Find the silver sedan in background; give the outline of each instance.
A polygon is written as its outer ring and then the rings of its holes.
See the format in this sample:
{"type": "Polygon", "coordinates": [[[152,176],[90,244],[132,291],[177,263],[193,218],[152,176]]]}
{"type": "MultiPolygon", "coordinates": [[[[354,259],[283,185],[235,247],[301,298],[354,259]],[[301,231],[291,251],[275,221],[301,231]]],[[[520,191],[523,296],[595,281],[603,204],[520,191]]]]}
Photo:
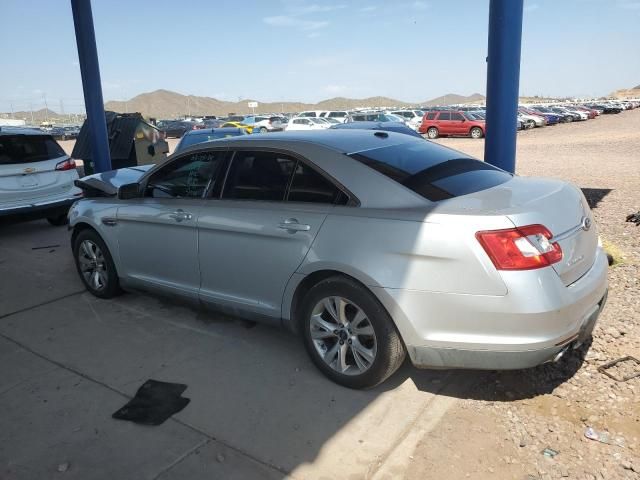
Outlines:
{"type": "Polygon", "coordinates": [[[560,358],[565,351],[587,340],[605,303],[607,290],[607,264],[587,202],[578,187],[559,180],[517,177],[459,152],[421,139],[391,132],[363,130],[332,130],[245,136],[203,143],[182,151],[157,167],[136,167],[90,176],[78,181],[86,196],[71,208],[72,246],[79,274],[90,293],[108,299],[129,288],[176,296],[232,314],[287,327],[299,333],[314,364],[331,379],[350,388],[367,388],[386,380],[402,363],[407,353],[414,366],[430,368],[522,369],[560,358]]]}

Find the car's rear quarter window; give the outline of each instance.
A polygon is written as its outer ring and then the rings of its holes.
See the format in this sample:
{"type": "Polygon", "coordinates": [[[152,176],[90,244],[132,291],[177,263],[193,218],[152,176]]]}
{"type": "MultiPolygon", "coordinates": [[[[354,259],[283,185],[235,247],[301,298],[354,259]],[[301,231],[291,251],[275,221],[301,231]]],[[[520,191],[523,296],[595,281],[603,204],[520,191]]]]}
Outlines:
{"type": "Polygon", "coordinates": [[[491,188],[506,182],[512,178],[510,174],[487,163],[468,157],[464,157],[459,152],[426,142],[405,143],[378,148],[348,155],[410,189],[431,201],[437,201],[468,194],[491,188]]]}
{"type": "Polygon", "coordinates": [[[2,135],[0,138],[0,165],[29,163],[54,159],[67,155],[56,141],[51,136],[45,135],[2,135]]]}

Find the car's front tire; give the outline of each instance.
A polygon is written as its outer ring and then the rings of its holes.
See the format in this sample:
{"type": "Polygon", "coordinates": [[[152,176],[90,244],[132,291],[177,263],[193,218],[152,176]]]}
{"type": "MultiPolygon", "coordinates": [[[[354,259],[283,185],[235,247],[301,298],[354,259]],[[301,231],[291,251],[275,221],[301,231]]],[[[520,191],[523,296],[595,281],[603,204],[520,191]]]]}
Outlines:
{"type": "Polygon", "coordinates": [[[81,279],[88,291],[97,297],[105,299],[115,297],[121,293],[118,276],[112,257],[105,243],[95,230],[86,229],[81,231],[75,236],[72,247],[76,267],[81,279]]]}
{"type": "Polygon", "coordinates": [[[269,132],[268,131],[266,127],[261,127],[259,130],[259,131],[261,134],[265,133],[269,132]]]}
{"type": "Polygon", "coordinates": [[[336,276],[323,280],[310,289],[304,298],[299,313],[305,347],[315,365],[328,377],[335,382],[346,387],[358,389],[374,387],[388,378],[399,368],[405,357],[405,350],[399,334],[390,316],[373,294],[356,282],[346,277],[336,276]]]}
{"type": "Polygon", "coordinates": [[[430,139],[434,139],[438,138],[439,134],[439,132],[437,128],[435,127],[431,127],[427,129],[427,137],[430,139]]]}

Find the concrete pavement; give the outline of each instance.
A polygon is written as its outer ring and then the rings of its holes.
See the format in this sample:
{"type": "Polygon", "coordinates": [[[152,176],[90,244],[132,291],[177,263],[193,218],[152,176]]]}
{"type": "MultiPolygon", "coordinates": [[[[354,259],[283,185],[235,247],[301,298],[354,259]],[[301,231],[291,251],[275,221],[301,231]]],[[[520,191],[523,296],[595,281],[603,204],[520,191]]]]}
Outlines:
{"type": "Polygon", "coordinates": [[[329,382],[313,367],[298,339],[285,332],[197,310],[144,295],[128,294],[111,301],[98,300],[84,291],[73,266],[67,229],[36,222],[0,225],[0,412],[0,478],[19,479],[49,478],[55,474],[78,479],[278,478],[317,479],[344,478],[397,478],[406,466],[417,439],[441,420],[464,384],[464,374],[452,374],[416,370],[406,365],[384,385],[369,391],[351,391],[329,382]],[[126,402],[148,378],[188,384],[184,396],[191,398],[189,406],[159,427],[147,427],[111,419],[111,414],[126,402]]]}

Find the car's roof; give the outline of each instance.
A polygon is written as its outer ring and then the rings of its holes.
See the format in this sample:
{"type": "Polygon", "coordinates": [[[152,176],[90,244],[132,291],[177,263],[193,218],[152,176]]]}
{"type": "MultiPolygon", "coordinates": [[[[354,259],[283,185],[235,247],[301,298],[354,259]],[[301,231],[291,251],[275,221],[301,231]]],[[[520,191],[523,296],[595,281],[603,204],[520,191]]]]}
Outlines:
{"type": "Polygon", "coordinates": [[[241,128],[231,127],[221,127],[219,128],[209,128],[194,130],[187,131],[184,136],[203,135],[207,135],[213,133],[236,133],[240,131],[245,131],[241,128]]]}
{"type": "Polygon", "coordinates": [[[361,122],[339,123],[329,128],[334,129],[351,129],[374,130],[391,131],[413,136],[417,138],[423,138],[420,134],[408,127],[404,123],[398,122],[387,122],[365,121],[361,122]]]}
{"type": "Polygon", "coordinates": [[[49,135],[49,133],[36,128],[22,127],[12,127],[2,126],[0,129],[0,135],[38,135],[40,136],[45,135],[49,135]]]}
{"type": "Polygon", "coordinates": [[[372,130],[343,130],[325,129],[327,130],[279,132],[260,135],[248,135],[217,140],[215,144],[232,143],[234,147],[248,145],[252,142],[272,143],[274,147],[292,147],[296,143],[310,143],[320,145],[341,153],[349,154],[386,146],[394,145],[412,142],[424,142],[425,140],[404,134],[392,132],[384,132],[372,130]]]}

